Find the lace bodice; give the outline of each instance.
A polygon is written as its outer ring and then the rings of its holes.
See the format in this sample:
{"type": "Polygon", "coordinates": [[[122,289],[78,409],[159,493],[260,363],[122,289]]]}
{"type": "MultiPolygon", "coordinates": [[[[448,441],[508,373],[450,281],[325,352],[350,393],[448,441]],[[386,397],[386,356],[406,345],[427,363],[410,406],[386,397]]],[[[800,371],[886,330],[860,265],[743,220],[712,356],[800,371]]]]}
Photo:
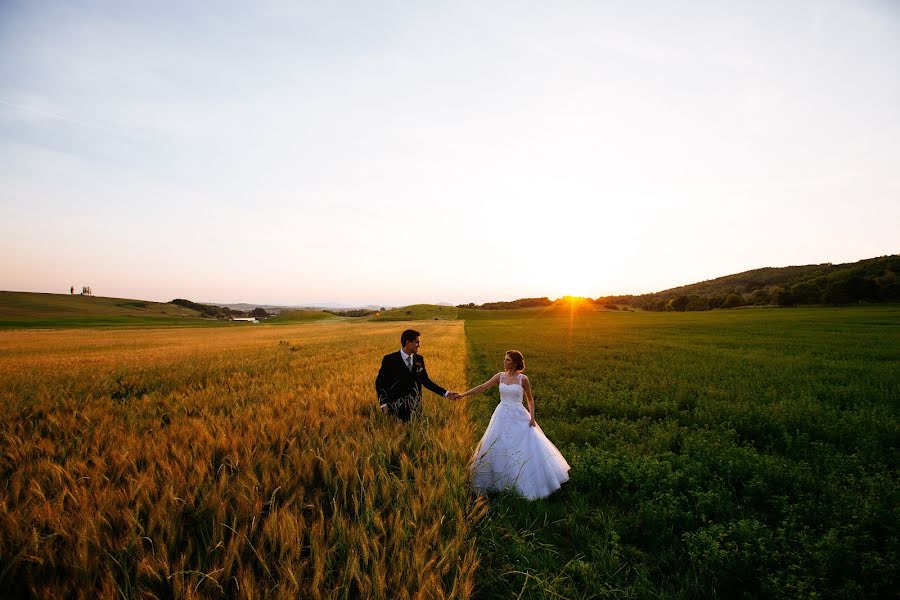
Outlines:
{"type": "Polygon", "coordinates": [[[524,390],[521,383],[523,375],[518,373],[517,382],[509,383],[502,382],[504,375],[501,373],[501,380],[499,384],[501,403],[510,403],[520,405],[522,404],[524,390]]]}

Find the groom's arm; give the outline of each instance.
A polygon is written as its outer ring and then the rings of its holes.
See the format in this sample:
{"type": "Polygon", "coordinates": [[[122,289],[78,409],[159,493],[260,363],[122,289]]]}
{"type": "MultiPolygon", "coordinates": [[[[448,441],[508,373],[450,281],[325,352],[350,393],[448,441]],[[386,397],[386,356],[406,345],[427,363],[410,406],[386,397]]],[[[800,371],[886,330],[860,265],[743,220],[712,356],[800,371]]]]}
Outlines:
{"type": "Polygon", "coordinates": [[[447,397],[447,390],[436,384],[432,381],[430,379],[425,368],[424,359],[422,357],[422,371],[420,375],[420,380],[423,386],[435,393],[443,397],[447,397]]]}

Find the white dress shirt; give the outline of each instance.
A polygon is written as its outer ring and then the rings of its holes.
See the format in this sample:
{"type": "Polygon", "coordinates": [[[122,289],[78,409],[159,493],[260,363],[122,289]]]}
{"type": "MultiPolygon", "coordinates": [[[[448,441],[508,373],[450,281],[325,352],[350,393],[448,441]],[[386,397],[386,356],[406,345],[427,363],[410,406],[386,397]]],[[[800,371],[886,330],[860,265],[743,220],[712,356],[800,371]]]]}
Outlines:
{"type": "MultiPolygon", "coordinates": [[[[409,357],[413,355],[407,354],[401,347],[400,353],[404,363],[408,366],[409,366],[409,357]]],[[[413,363],[414,365],[414,360],[413,363]]]]}

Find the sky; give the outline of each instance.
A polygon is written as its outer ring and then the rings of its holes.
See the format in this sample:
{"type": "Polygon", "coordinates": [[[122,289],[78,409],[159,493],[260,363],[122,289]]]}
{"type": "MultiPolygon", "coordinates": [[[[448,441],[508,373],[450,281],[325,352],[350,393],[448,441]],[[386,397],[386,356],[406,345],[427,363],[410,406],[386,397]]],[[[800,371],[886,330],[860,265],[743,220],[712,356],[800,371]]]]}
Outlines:
{"type": "Polygon", "coordinates": [[[331,302],[349,305],[480,302],[540,296],[647,293],[765,266],[847,262],[900,252],[900,3],[890,0],[703,1],[571,2],[22,2],[0,0],[0,289],[63,293],[91,285],[95,295],[146,299],[300,305],[331,302]]]}

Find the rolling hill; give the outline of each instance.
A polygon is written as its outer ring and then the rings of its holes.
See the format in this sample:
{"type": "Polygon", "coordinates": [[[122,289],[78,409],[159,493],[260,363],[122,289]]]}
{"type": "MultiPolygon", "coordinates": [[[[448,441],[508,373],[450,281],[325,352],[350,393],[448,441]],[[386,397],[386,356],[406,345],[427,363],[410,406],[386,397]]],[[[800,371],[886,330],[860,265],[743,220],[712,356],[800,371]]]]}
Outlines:
{"type": "Polygon", "coordinates": [[[458,316],[458,308],[452,306],[448,306],[428,304],[418,304],[392,309],[378,313],[368,318],[374,321],[394,321],[417,320],[455,320],[458,316]]]}
{"type": "Polygon", "coordinates": [[[891,255],[842,264],[826,264],[761,268],[648,294],[600,297],[596,301],[601,304],[633,306],[647,310],[705,310],[715,308],[729,308],[747,305],[774,305],[783,306],[824,304],[837,305],[864,302],[900,302],[900,283],[895,276],[900,270],[900,255],[891,255]]]}
{"type": "Polygon", "coordinates": [[[202,318],[198,311],[173,304],[131,299],[75,295],[6,291],[0,291],[0,328],[74,327],[78,326],[203,325],[218,323],[214,320],[202,318]]]}
{"type": "MultiPolygon", "coordinates": [[[[592,302],[601,308],[618,308],[623,306],[656,311],[688,311],[747,306],[833,305],[900,301],[900,255],[890,255],[842,264],[823,264],[760,268],[648,294],[599,297],[592,302]]],[[[165,303],[131,299],[62,294],[0,291],[0,328],[78,327],[83,326],[196,326],[222,324],[228,321],[211,317],[227,317],[228,309],[181,300],[165,303]]],[[[568,306],[565,298],[554,301],[544,297],[457,307],[433,304],[419,304],[390,309],[360,318],[375,321],[458,320],[461,307],[467,316],[479,309],[507,309],[546,308],[560,304],[568,306]]],[[[319,310],[286,310],[266,321],[276,324],[296,323],[345,318],[319,310]]]]}

